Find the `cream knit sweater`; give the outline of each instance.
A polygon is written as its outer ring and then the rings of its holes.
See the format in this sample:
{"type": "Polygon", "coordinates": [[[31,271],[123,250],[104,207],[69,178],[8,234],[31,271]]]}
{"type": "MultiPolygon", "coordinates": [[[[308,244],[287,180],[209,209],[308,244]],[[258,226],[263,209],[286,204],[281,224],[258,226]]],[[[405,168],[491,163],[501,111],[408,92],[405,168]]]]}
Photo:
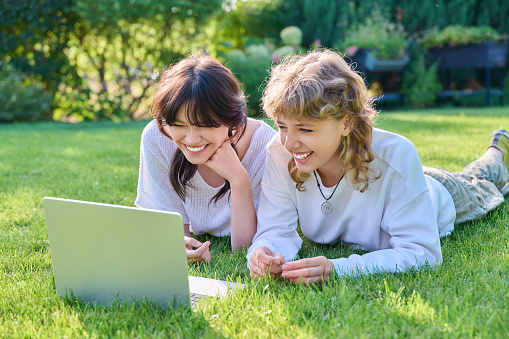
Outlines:
{"type": "MultiPolygon", "coordinates": [[[[177,195],[170,183],[169,174],[172,159],[178,148],[173,141],[162,134],[159,130],[155,121],[151,121],[145,128],[141,136],[139,179],[135,205],[144,208],[177,212],[182,215],[184,224],[190,224],[194,234],[210,234],[216,236],[230,235],[231,219],[231,204],[228,193],[215,203],[210,200],[220,190],[222,186],[214,188],[208,185],[197,172],[189,183],[195,189],[188,187],[185,202],[177,195]]],[[[255,209],[258,208],[261,186],[261,181],[265,167],[266,155],[265,146],[272,138],[276,132],[268,125],[259,120],[260,126],[253,134],[249,147],[241,162],[247,171],[251,181],[255,209]]]]}

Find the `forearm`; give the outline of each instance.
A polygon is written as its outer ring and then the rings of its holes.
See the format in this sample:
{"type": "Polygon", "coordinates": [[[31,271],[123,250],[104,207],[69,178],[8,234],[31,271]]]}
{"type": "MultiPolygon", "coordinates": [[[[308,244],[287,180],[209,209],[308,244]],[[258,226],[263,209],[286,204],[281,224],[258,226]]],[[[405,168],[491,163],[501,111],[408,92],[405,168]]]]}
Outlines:
{"type": "Polygon", "coordinates": [[[346,275],[369,274],[374,274],[382,272],[400,273],[409,269],[414,268],[418,269],[427,264],[433,267],[441,264],[442,260],[441,253],[435,254],[424,248],[397,248],[374,251],[363,255],[354,254],[346,258],[329,259],[334,265],[336,273],[340,276],[346,275]]]}
{"type": "Polygon", "coordinates": [[[252,194],[251,186],[247,172],[245,172],[241,175],[237,176],[233,182],[230,182],[231,186],[231,206],[232,210],[231,221],[231,246],[234,251],[243,247],[248,249],[256,232],[257,219],[252,194]]]}
{"type": "Polygon", "coordinates": [[[191,237],[190,229],[189,224],[184,224],[184,235],[188,237],[191,237]]]}

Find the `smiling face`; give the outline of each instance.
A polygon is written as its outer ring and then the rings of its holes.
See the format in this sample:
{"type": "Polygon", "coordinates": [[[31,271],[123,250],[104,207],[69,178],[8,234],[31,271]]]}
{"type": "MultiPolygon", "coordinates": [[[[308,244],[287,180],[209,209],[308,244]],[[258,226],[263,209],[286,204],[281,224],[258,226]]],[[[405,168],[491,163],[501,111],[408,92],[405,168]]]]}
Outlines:
{"type": "Polygon", "coordinates": [[[199,127],[191,124],[186,117],[185,109],[181,108],[178,113],[175,121],[170,125],[164,126],[167,132],[185,156],[190,163],[198,165],[206,162],[225,141],[228,137],[228,127],[223,125],[216,127],[199,127]]]}
{"type": "Polygon", "coordinates": [[[279,130],[279,135],[281,142],[294,159],[296,165],[300,171],[307,173],[315,171],[335,173],[340,170],[338,165],[339,153],[339,147],[343,136],[347,136],[352,130],[348,125],[349,116],[347,114],[343,119],[339,120],[331,118],[324,120],[312,120],[303,118],[298,119],[281,116],[277,118],[277,123],[279,130]]]}

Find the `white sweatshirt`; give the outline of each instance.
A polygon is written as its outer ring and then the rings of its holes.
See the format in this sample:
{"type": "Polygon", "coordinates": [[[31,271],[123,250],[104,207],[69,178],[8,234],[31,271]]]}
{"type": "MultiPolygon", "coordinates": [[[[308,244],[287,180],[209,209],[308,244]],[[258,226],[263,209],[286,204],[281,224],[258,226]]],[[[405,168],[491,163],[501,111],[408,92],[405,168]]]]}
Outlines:
{"type": "MultiPolygon", "coordinates": [[[[142,133],[140,151],[140,164],[137,195],[135,205],[144,208],[179,212],[183,218],[184,224],[191,224],[192,229],[195,234],[210,234],[216,236],[230,235],[231,221],[231,203],[228,193],[216,202],[209,202],[218,193],[222,186],[216,188],[209,186],[197,171],[188,184],[196,189],[188,187],[185,202],[178,196],[171,184],[169,179],[171,162],[178,148],[174,142],[160,132],[154,120],[147,125],[142,133]]],[[[264,170],[266,159],[265,147],[276,133],[271,127],[262,121],[258,121],[260,125],[253,134],[249,147],[241,162],[246,169],[250,178],[255,209],[257,209],[260,195],[260,185],[264,170]]]]}
{"type": "MultiPolygon", "coordinates": [[[[443,185],[429,177],[425,177],[416,148],[409,140],[399,135],[374,128],[372,149],[377,153],[370,167],[382,176],[370,185],[368,190],[362,193],[354,189],[348,180],[343,179],[329,201],[333,206],[333,212],[327,216],[322,213],[321,206],[324,200],[312,175],[304,184],[305,191],[299,193],[289,174],[287,165],[291,157],[281,144],[277,135],[267,147],[267,164],[262,184],[262,191],[258,212],[258,229],[247,255],[248,263],[252,254],[258,246],[264,246],[285,257],[285,261],[294,260],[303,242],[297,232],[297,222],[306,238],[318,243],[334,244],[343,242],[371,252],[363,255],[354,254],[347,258],[330,258],[338,275],[366,272],[373,273],[378,271],[395,272],[403,271],[411,267],[419,267],[427,263],[433,266],[442,262],[439,234],[449,234],[454,227],[455,210],[452,198],[443,185]]],[[[327,198],[332,194],[334,187],[326,188],[320,183],[323,193],[327,198]]]]}

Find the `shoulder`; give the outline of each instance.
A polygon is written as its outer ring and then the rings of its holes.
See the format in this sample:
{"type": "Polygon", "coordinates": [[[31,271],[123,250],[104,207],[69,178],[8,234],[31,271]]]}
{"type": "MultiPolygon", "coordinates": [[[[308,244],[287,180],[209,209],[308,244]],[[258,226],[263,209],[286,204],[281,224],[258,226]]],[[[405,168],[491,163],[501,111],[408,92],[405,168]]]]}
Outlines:
{"type": "Polygon", "coordinates": [[[382,167],[386,168],[385,173],[386,177],[390,173],[400,178],[405,182],[405,186],[412,192],[418,192],[427,187],[420,159],[416,148],[410,140],[400,135],[379,129],[373,129],[373,140],[372,147],[376,155],[376,161],[373,163],[377,163],[382,167]]]}
{"type": "Polygon", "coordinates": [[[239,146],[239,155],[242,158],[246,157],[249,158],[261,156],[265,157],[265,150],[266,146],[272,138],[276,133],[269,125],[262,121],[249,118],[247,123],[246,132],[243,137],[239,146]]]}
{"type": "Polygon", "coordinates": [[[418,153],[416,148],[411,141],[403,136],[394,133],[379,129],[373,129],[373,137],[372,148],[378,160],[383,162],[397,171],[403,173],[415,170],[422,172],[422,169],[418,153]]]}
{"type": "Polygon", "coordinates": [[[147,124],[142,133],[141,140],[141,148],[147,151],[160,149],[165,151],[165,153],[170,152],[170,153],[175,151],[177,147],[173,141],[169,138],[164,135],[159,129],[154,119],[147,124]]]}
{"type": "Polygon", "coordinates": [[[151,120],[145,127],[142,133],[141,140],[142,138],[142,143],[151,143],[156,141],[162,134],[159,130],[159,129],[155,120],[151,120]]]}
{"type": "Polygon", "coordinates": [[[251,142],[260,142],[264,144],[264,146],[269,142],[276,133],[274,129],[262,120],[258,120],[250,118],[248,118],[247,128],[246,132],[250,131],[251,142]]]}
{"type": "Polygon", "coordinates": [[[267,156],[279,167],[287,169],[288,162],[292,158],[291,156],[281,143],[280,139],[278,134],[275,134],[269,142],[266,148],[267,152],[267,156]]]}
{"type": "Polygon", "coordinates": [[[375,152],[381,159],[388,160],[394,160],[395,158],[399,158],[403,155],[417,155],[417,151],[415,147],[411,141],[405,137],[398,134],[387,131],[381,129],[373,128],[373,136],[372,147],[375,152]]]}
{"type": "Polygon", "coordinates": [[[150,137],[159,133],[160,133],[157,124],[155,120],[151,120],[145,127],[143,130],[142,135],[143,138],[148,137],[150,137]]]}

